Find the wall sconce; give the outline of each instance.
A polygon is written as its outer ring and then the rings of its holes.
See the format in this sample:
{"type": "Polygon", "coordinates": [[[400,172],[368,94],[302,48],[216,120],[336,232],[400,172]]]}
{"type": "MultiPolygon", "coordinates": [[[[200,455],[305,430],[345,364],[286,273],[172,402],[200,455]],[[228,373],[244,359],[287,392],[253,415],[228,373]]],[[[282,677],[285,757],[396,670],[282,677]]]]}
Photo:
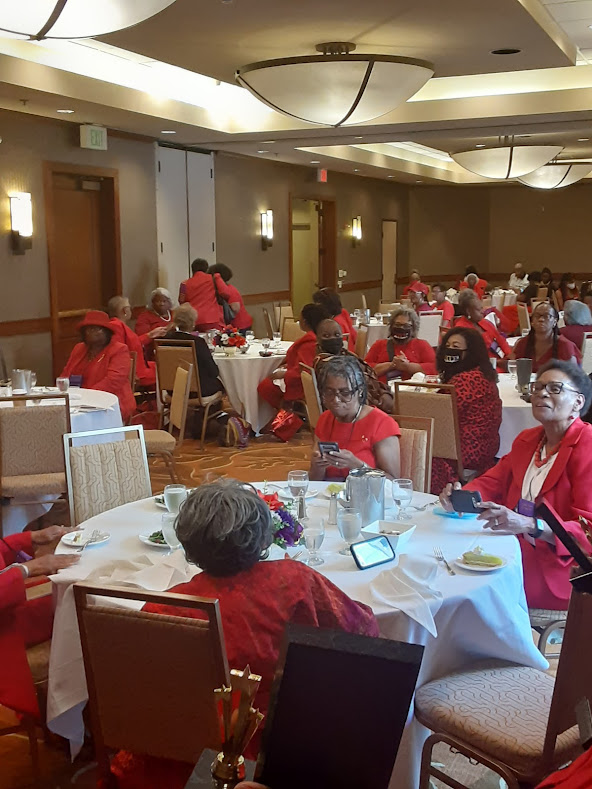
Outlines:
{"type": "Polygon", "coordinates": [[[11,241],[13,254],[23,255],[25,251],[32,248],[33,221],[32,220],[32,199],[30,193],[20,192],[10,196],[11,234],[11,241]]]}
{"type": "Polygon", "coordinates": [[[352,218],[352,244],[355,248],[359,244],[362,239],[362,228],[361,215],[356,217],[352,218]]]}
{"type": "Polygon", "coordinates": [[[260,213],[261,219],[261,236],[262,248],[265,252],[273,243],[273,211],[269,209],[260,213]]]}

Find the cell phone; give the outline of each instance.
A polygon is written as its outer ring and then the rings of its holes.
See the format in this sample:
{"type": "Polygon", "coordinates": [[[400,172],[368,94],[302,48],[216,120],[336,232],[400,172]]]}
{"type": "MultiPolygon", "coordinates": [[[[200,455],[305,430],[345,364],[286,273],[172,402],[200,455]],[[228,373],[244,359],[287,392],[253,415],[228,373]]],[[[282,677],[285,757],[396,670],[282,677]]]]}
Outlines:
{"type": "Polygon", "coordinates": [[[320,453],[323,455],[329,454],[331,452],[339,452],[339,446],[337,442],[329,442],[319,441],[318,446],[320,453]]]}
{"type": "Polygon", "coordinates": [[[476,506],[482,502],[480,491],[460,490],[453,490],[450,495],[450,499],[453,509],[459,513],[479,513],[483,511],[481,507],[476,506]]]}
{"type": "Polygon", "coordinates": [[[394,551],[390,543],[386,537],[382,536],[378,536],[369,540],[364,540],[351,545],[350,549],[355,562],[359,569],[362,570],[392,561],[395,557],[394,551]]]}

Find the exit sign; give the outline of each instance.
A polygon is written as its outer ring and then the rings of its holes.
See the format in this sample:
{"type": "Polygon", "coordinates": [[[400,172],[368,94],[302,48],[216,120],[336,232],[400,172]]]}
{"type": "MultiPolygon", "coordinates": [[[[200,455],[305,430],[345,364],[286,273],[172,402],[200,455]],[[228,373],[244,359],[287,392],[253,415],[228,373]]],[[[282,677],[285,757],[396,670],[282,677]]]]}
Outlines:
{"type": "Polygon", "coordinates": [[[323,169],[319,168],[317,170],[317,182],[323,183],[327,183],[328,179],[328,176],[327,169],[323,169]]]}
{"type": "Polygon", "coordinates": [[[107,137],[107,130],[105,127],[92,125],[80,125],[80,147],[83,148],[98,150],[107,150],[108,146],[107,137]]]}

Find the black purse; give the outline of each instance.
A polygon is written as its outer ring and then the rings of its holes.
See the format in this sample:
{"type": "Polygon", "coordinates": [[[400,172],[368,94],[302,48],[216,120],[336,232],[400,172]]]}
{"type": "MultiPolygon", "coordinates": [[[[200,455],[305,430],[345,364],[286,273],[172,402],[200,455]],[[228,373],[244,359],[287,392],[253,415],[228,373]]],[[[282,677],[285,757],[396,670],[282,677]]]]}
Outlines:
{"type": "Polygon", "coordinates": [[[223,312],[223,317],[225,326],[231,324],[235,316],[230,306],[226,300],[219,293],[215,277],[215,275],[211,275],[212,277],[217,302],[222,306],[223,312]]]}

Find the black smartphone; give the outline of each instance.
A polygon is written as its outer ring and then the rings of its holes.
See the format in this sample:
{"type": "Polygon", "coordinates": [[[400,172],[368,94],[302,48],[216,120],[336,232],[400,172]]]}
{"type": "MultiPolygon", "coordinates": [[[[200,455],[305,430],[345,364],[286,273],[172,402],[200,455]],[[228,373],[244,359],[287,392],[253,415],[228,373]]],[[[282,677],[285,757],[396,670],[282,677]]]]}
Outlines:
{"type": "Polygon", "coordinates": [[[450,499],[453,509],[459,513],[479,513],[483,511],[481,507],[476,506],[482,502],[482,498],[480,492],[476,491],[464,490],[460,489],[458,490],[453,490],[450,495],[450,499]]]}
{"type": "Polygon", "coordinates": [[[339,452],[339,446],[337,442],[331,442],[319,441],[318,446],[319,450],[322,455],[326,455],[332,452],[339,452]]]}
{"type": "Polygon", "coordinates": [[[371,539],[362,541],[351,545],[350,549],[355,562],[359,569],[362,570],[392,561],[395,557],[394,551],[388,539],[384,536],[378,536],[371,539]]]}

